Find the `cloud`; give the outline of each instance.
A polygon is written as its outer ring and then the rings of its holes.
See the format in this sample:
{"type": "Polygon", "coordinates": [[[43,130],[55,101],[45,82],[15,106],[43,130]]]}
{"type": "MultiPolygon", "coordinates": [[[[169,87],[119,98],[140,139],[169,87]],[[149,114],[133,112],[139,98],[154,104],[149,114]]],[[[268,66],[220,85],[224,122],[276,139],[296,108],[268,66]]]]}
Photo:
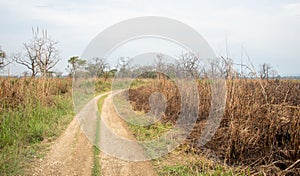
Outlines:
{"type": "MultiPolygon", "coordinates": [[[[222,1],[218,0],[206,1],[187,0],[185,2],[177,0],[155,0],[151,1],[145,0],[100,0],[102,1],[92,0],[83,1],[75,0],[12,0],[8,1],[0,0],[0,18],[3,23],[2,31],[0,35],[1,42],[0,45],[7,45],[7,43],[15,43],[15,45],[19,45],[24,42],[26,38],[30,38],[31,27],[38,26],[49,29],[49,33],[59,40],[63,50],[62,57],[65,59],[70,56],[75,54],[79,54],[93,37],[106,28],[120,21],[134,17],[151,15],[168,17],[176,19],[185,23],[198,30],[219,53],[225,54],[225,34],[227,32],[231,56],[237,58],[240,56],[240,47],[242,43],[249,49],[249,53],[258,63],[265,61],[262,59],[268,58],[282,62],[284,56],[292,61],[292,65],[299,65],[300,61],[296,61],[300,54],[296,46],[299,41],[300,19],[299,21],[300,9],[300,3],[289,3],[280,1],[266,0],[258,2],[248,1],[241,2],[237,0],[222,1]]],[[[11,51],[15,49],[14,44],[10,44],[11,51]]],[[[289,69],[283,69],[282,72],[289,72],[289,69]]],[[[287,62],[285,68],[289,67],[287,62]]]]}
{"type": "Polygon", "coordinates": [[[284,9],[287,14],[291,16],[300,16],[300,3],[292,3],[284,5],[284,9]]]}

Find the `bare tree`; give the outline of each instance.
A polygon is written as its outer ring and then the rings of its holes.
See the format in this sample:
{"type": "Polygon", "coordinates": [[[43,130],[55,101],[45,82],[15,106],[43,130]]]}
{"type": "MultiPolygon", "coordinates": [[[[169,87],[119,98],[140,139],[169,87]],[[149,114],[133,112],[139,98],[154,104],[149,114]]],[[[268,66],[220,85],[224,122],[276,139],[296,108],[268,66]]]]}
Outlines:
{"type": "Polygon", "coordinates": [[[55,67],[59,61],[58,54],[58,50],[56,47],[58,43],[57,41],[52,40],[52,39],[48,34],[47,30],[42,30],[41,33],[38,27],[36,30],[32,30],[33,34],[33,38],[30,42],[26,43],[24,43],[24,48],[26,52],[26,54],[22,57],[15,57],[15,61],[20,64],[26,67],[32,72],[32,77],[36,76],[39,71],[43,77],[46,78],[48,74],[55,67]]]}
{"type": "Polygon", "coordinates": [[[154,61],[154,65],[156,69],[157,73],[155,74],[157,74],[157,78],[160,79],[162,79],[164,76],[163,72],[167,71],[165,70],[166,64],[164,61],[164,56],[163,54],[159,54],[157,55],[156,56],[156,57],[154,61]]]}
{"type": "Polygon", "coordinates": [[[274,80],[275,78],[276,77],[278,76],[278,74],[277,70],[273,69],[270,71],[270,74],[274,80]]]}
{"type": "Polygon", "coordinates": [[[35,77],[38,73],[38,67],[36,58],[31,51],[28,46],[24,44],[24,48],[26,52],[27,53],[23,56],[20,54],[14,54],[13,59],[15,62],[26,67],[26,68],[30,70],[31,74],[31,77],[35,77]]]}
{"type": "Polygon", "coordinates": [[[263,79],[269,79],[270,73],[271,68],[272,68],[269,64],[265,63],[264,64],[260,66],[259,75],[260,73],[260,78],[263,79]]]}
{"type": "Polygon", "coordinates": [[[194,78],[198,79],[199,77],[200,71],[200,59],[195,55],[192,53],[188,52],[180,55],[178,57],[179,60],[177,64],[182,68],[183,68],[184,71],[188,73],[194,78]]]}
{"type": "Polygon", "coordinates": [[[232,78],[235,73],[235,70],[233,68],[233,60],[227,57],[228,58],[224,58],[223,56],[220,56],[220,57],[222,60],[220,64],[220,71],[219,69],[221,76],[222,76],[227,79],[228,79],[232,78]]]}
{"type": "Polygon", "coordinates": [[[55,66],[59,61],[58,54],[58,50],[55,46],[59,43],[58,42],[51,39],[52,38],[48,36],[48,34],[47,30],[42,30],[42,34],[41,32],[40,34],[38,29],[35,31],[33,31],[34,35],[34,39],[31,46],[33,46],[34,52],[35,54],[36,52],[36,58],[38,65],[40,71],[43,76],[46,77],[48,72],[55,67],[55,66]]]}
{"type": "Polygon", "coordinates": [[[131,59],[127,57],[123,57],[119,58],[118,62],[117,67],[119,71],[119,77],[123,77],[122,78],[130,76],[131,70],[131,59]]]}
{"type": "Polygon", "coordinates": [[[5,52],[1,49],[1,45],[0,48],[0,69],[1,69],[8,65],[13,61],[9,60],[8,59],[5,52]]]}
{"type": "Polygon", "coordinates": [[[155,59],[154,62],[155,66],[158,72],[159,71],[163,71],[165,66],[164,57],[164,55],[162,54],[157,54],[155,59]]]}
{"type": "Polygon", "coordinates": [[[41,33],[38,27],[36,30],[32,29],[33,34],[33,38],[30,42],[26,43],[23,44],[25,52],[25,54],[24,55],[20,54],[16,54],[13,56],[13,60],[17,63],[24,66],[28,69],[29,69],[31,73],[31,77],[35,77],[40,72],[43,77],[46,78],[47,76],[56,65],[59,62],[58,53],[56,46],[58,42],[51,39],[52,38],[48,36],[48,31],[43,29],[41,33]]]}
{"type": "Polygon", "coordinates": [[[0,68],[3,68],[5,65],[4,60],[6,57],[6,55],[4,51],[0,48],[0,68]]]}

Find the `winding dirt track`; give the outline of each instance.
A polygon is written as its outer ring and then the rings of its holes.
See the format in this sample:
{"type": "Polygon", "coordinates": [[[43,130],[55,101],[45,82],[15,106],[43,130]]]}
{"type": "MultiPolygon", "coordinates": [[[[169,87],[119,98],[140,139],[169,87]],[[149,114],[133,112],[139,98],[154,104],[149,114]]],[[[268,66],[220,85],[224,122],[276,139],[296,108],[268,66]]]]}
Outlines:
{"type": "MultiPolygon", "coordinates": [[[[157,175],[153,169],[150,161],[132,162],[126,161],[116,158],[110,156],[102,152],[100,158],[101,171],[102,175],[108,176],[112,175],[112,176],[116,175],[125,176],[148,176],[157,175]]],[[[101,117],[108,127],[110,132],[120,137],[131,140],[135,140],[134,136],[130,132],[125,121],[118,116],[114,108],[112,99],[113,95],[110,95],[105,99],[102,110],[101,117]]],[[[142,156],[144,152],[142,148],[136,143],[122,143],[120,142],[115,145],[111,145],[116,141],[110,140],[115,138],[110,134],[106,134],[105,130],[102,130],[101,132],[100,140],[103,147],[107,147],[110,151],[115,152],[121,151],[122,152],[121,156],[126,156],[126,158],[145,158],[142,156]],[[133,157],[129,156],[136,155],[133,157]]]]}
{"type": "MultiPolygon", "coordinates": [[[[31,175],[42,176],[54,175],[71,176],[75,175],[84,176],[91,176],[94,162],[93,157],[93,145],[87,138],[80,128],[78,121],[75,117],[65,131],[54,143],[50,148],[49,152],[44,159],[37,161],[36,165],[31,175]]],[[[115,175],[129,176],[148,175],[146,176],[156,175],[156,174],[152,167],[151,162],[130,162],[121,160],[110,156],[102,152],[101,151],[100,156],[101,175],[106,176],[115,176],[115,175]]],[[[105,118],[109,125],[108,125],[111,130],[117,134],[129,139],[134,139],[133,135],[129,131],[125,122],[120,118],[118,116],[114,109],[112,102],[112,96],[110,96],[104,101],[101,118],[105,118]]],[[[89,109],[89,106],[95,106],[95,103],[88,103],[85,108],[89,109]]],[[[97,101],[100,97],[106,94],[102,94],[94,99],[93,101],[97,101]]]]}
{"type": "Polygon", "coordinates": [[[69,125],[65,132],[59,137],[51,147],[50,151],[44,159],[38,161],[38,165],[34,170],[32,174],[38,176],[66,175],[90,176],[93,163],[93,147],[92,145],[81,131],[78,123],[76,118],[69,124],[69,125]]]}

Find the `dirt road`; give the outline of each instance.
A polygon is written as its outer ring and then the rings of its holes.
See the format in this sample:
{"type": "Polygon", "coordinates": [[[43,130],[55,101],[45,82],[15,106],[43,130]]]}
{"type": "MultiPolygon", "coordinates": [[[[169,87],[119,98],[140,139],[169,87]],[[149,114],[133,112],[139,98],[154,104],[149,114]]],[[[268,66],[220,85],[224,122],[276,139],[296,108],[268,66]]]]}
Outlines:
{"type": "MultiPolygon", "coordinates": [[[[134,160],[137,158],[146,158],[142,156],[144,152],[142,148],[137,143],[131,142],[118,142],[114,145],[115,142],[119,140],[119,137],[123,139],[128,139],[134,141],[135,139],[129,130],[125,121],[118,116],[114,108],[112,98],[112,94],[105,99],[102,110],[101,117],[103,121],[108,127],[109,134],[105,131],[103,125],[101,125],[102,129],[100,139],[101,145],[104,149],[105,147],[109,153],[118,153],[120,157],[134,160]]],[[[126,161],[110,156],[102,152],[100,158],[100,162],[102,175],[111,175],[134,176],[148,176],[157,175],[153,169],[150,161],[146,161],[134,162],[126,161]]]]}
{"type": "MultiPolygon", "coordinates": [[[[80,128],[78,119],[74,118],[65,131],[55,142],[51,147],[49,152],[45,158],[38,161],[32,175],[40,175],[44,176],[53,175],[73,176],[74,175],[87,176],[91,175],[94,162],[93,157],[93,144],[89,141],[94,139],[88,139],[85,134],[95,134],[95,127],[91,127],[88,131],[83,132],[80,128]]],[[[106,176],[123,175],[121,176],[132,175],[156,175],[156,174],[152,167],[151,162],[131,162],[122,160],[108,155],[100,151],[100,156],[101,175],[106,176]]],[[[133,136],[128,129],[126,123],[120,118],[118,116],[114,109],[111,96],[109,96],[104,102],[101,116],[108,124],[109,129],[122,137],[135,140],[133,136]]],[[[84,115],[88,115],[85,113],[91,113],[90,116],[94,116],[95,112],[92,111],[96,109],[95,102],[104,94],[102,94],[86,105],[83,109],[84,115]]],[[[93,124],[96,124],[96,118],[89,118],[88,122],[84,121],[86,126],[93,124]]],[[[80,124],[82,124],[81,120],[80,124]]]]}

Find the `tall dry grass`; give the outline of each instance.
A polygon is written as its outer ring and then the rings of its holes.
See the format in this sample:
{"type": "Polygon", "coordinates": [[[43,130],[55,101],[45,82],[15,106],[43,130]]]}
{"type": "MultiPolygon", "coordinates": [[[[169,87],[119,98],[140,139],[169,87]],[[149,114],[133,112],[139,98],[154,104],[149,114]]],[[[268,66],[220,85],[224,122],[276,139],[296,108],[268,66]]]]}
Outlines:
{"type": "MultiPolygon", "coordinates": [[[[285,80],[270,80],[268,81],[245,79],[239,80],[227,80],[227,95],[225,112],[220,126],[213,137],[205,146],[207,148],[213,151],[215,155],[224,162],[231,165],[243,165],[252,168],[253,173],[258,171],[273,175],[299,174],[300,142],[300,82],[285,80]]],[[[162,119],[163,122],[170,122],[175,123],[180,112],[180,95],[174,84],[170,81],[160,81],[151,86],[137,88],[129,91],[129,98],[133,106],[136,110],[148,112],[150,109],[148,97],[154,92],[162,92],[166,97],[168,105],[165,114],[162,119]]],[[[199,110],[199,116],[196,124],[192,132],[187,141],[190,145],[189,152],[193,151],[201,152],[197,144],[205,125],[210,109],[211,97],[210,80],[202,80],[198,82],[198,88],[200,101],[199,110]]]]}
{"type": "Polygon", "coordinates": [[[15,108],[19,106],[26,106],[29,104],[33,104],[39,102],[45,104],[51,105],[53,102],[53,96],[58,95],[68,94],[70,96],[72,84],[72,79],[68,78],[63,79],[55,78],[47,79],[47,80],[36,78],[0,78],[0,111],[9,108],[15,108]]]}
{"type": "Polygon", "coordinates": [[[45,80],[37,78],[0,78],[0,175],[31,175],[25,171],[30,168],[30,162],[39,157],[46,151],[40,143],[43,141],[50,141],[55,139],[67,125],[73,117],[73,109],[71,96],[72,80],[67,78],[65,79],[49,79],[45,80]]]}

